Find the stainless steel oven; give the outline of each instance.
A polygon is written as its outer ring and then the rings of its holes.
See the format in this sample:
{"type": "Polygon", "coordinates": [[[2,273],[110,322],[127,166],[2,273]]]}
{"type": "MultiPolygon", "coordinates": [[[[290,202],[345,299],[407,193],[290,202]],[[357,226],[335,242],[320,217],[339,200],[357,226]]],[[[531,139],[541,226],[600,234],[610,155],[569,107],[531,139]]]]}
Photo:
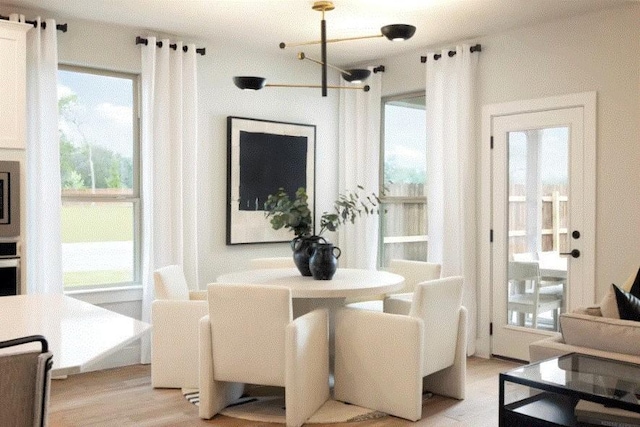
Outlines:
{"type": "Polygon", "coordinates": [[[17,161],[0,161],[0,237],[18,237],[20,234],[20,163],[17,161]]]}
{"type": "Polygon", "coordinates": [[[20,294],[20,241],[0,241],[0,296],[16,295],[20,294]]]}

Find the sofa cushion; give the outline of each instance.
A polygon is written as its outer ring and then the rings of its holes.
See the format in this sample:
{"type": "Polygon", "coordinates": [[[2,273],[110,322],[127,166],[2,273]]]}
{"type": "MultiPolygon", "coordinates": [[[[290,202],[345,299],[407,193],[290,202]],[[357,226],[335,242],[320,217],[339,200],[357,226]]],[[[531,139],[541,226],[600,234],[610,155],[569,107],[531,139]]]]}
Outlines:
{"type": "Polygon", "coordinates": [[[572,313],[563,313],[560,317],[560,322],[563,339],[566,344],[596,349],[599,350],[640,356],[640,322],[619,319],[615,319],[572,313]]]}
{"type": "Polygon", "coordinates": [[[572,310],[572,313],[590,315],[590,316],[594,316],[603,317],[602,312],[600,306],[591,306],[589,307],[579,307],[575,309],[572,310]]]}
{"type": "Polygon", "coordinates": [[[629,293],[622,290],[615,285],[612,285],[613,289],[615,292],[618,309],[619,314],[621,319],[635,321],[640,321],[640,299],[629,293]]]}

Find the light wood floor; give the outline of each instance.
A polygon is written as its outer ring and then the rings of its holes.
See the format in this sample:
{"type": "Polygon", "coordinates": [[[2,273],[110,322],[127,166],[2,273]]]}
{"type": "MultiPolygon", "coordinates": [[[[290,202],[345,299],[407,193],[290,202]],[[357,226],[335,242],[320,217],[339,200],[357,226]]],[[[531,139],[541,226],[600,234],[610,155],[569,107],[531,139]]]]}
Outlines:
{"type": "MultiPolygon", "coordinates": [[[[52,380],[49,414],[49,426],[210,426],[233,427],[276,426],[272,424],[245,421],[218,415],[211,420],[198,419],[197,407],[187,402],[182,396],[180,390],[170,389],[153,389],[150,384],[150,368],[147,364],[125,367],[71,376],[64,380],[52,380]]],[[[468,359],[467,386],[467,398],[462,401],[436,396],[426,401],[423,407],[423,419],[416,423],[389,416],[374,420],[360,422],[323,425],[327,427],[429,426],[454,426],[493,427],[498,425],[498,374],[519,365],[511,362],[494,359],[489,360],[472,357],[468,359]]],[[[318,424],[313,427],[323,427],[318,424]]]]}

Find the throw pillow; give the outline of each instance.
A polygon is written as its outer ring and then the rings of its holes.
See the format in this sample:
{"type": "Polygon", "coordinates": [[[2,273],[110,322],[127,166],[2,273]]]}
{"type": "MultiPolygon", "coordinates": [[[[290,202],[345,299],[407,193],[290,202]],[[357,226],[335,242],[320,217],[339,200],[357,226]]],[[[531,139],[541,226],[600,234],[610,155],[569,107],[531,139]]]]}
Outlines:
{"type": "Polygon", "coordinates": [[[637,277],[638,273],[634,272],[627,279],[620,287],[623,291],[628,292],[630,291],[637,277]]]}
{"type": "Polygon", "coordinates": [[[640,321],[640,299],[639,299],[630,293],[625,292],[613,284],[613,288],[615,292],[618,309],[619,314],[621,319],[626,320],[640,321]]]}
{"type": "Polygon", "coordinates": [[[604,296],[599,305],[601,310],[602,316],[606,318],[620,319],[620,315],[618,311],[618,307],[614,290],[610,287],[608,291],[604,296]]]}
{"type": "Polygon", "coordinates": [[[637,298],[640,298],[640,269],[639,269],[634,281],[629,289],[624,289],[625,291],[630,293],[637,298]]]}

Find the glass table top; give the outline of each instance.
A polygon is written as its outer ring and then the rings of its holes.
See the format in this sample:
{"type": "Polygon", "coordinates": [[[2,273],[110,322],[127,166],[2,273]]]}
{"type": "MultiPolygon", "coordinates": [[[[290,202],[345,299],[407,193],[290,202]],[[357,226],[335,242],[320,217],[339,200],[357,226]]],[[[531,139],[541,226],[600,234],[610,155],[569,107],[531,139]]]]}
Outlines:
{"type": "Polygon", "coordinates": [[[576,392],[581,392],[605,398],[625,402],[636,406],[640,409],[640,365],[576,353],[572,353],[556,358],[545,360],[517,368],[502,374],[507,380],[518,379],[528,382],[547,385],[561,388],[576,392]]]}

